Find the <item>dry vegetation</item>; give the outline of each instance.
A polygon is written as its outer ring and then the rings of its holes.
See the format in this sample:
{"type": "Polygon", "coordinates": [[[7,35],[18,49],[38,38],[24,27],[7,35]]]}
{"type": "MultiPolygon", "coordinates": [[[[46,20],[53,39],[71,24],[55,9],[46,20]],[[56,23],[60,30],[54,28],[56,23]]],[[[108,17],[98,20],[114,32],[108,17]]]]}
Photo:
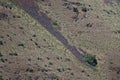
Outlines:
{"type": "Polygon", "coordinates": [[[120,80],[120,64],[119,62],[120,56],[120,11],[119,0],[77,0],[68,0],[69,2],[66,0],[35,0],[39,7],[39,10],[44,12],[51,18],[53,22],[53,26],[59,31],[66,37],[70,44],[76,46],[77,50],[82,49],[88,53],[96,55],[98,61],[98,65],[96,67],[98,71],[95,71],[78,61],[74,55],[69,52],[58,40],[47,31],[35,20],[10,0],[0,0],[0,80],[120,80]],[[80,14],[76,17],[77,13],[73,11],[73,8],[77,8],[80,14]],[[56,27],[57,24],[60,27],[56,27]]]}

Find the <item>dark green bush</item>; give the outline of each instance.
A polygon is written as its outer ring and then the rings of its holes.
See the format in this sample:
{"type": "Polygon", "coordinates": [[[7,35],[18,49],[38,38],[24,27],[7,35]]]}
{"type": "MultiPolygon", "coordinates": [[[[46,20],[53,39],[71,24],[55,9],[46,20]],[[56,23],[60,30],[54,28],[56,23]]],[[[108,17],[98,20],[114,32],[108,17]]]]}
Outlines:
{"type": "Polygon", "coordinates": [[[3,43],[4,42],[0,41],[0,45],[3,45],[3,43]]]}
{"type": "Polygon", "coordinates": [[[23,43],[19,43],[21,44],[18,44],[18,46],[25,47],[23,43]]]}
{"type": "Polygon", "coordinates": [[[58,23],[57,22],[53,22],[53,25],[58,26],[58,23]]]}
{"type": "Polygon", "coordinates": [[[84,57],[85,62],[86,62],[91,65],[94,66],[98,65],[97,64],[97,60],[95,55],[87,54],[85,54],[84,57]]]}
{"type": "Polygon", "coordinates": [[[0,53],[0,57],[2,57],[3,56],[1,52],[0,53]]]}
{"type": "Polygon", "coordinates": [[[18,54],[16,53],[9,53],[9,55],[14,56],[18,56],[18,54]]]}

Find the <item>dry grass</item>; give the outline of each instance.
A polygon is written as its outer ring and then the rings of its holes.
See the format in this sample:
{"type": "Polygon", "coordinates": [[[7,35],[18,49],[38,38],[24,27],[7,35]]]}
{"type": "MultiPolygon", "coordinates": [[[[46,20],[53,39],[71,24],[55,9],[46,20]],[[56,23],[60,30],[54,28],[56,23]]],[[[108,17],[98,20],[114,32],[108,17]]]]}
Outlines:
{"type": "MultiPolygon", "coordinates": [[[[78,0],[84,5],[91,10],[86,13],[82,12],[81,9],[84,6],[78,6],[78,8],[80,12],[79,17],[79,19],[76,23],[72,18],[74,14],[72,10],[68,10],[63,4],[64,2],[60,0],[51,0],[47,2],[38,3],[40,10],[44,10],[53,21],[57,23],[60,27],[59,31],[67,38],[70,44],[76,46],[78,50],[80,48],[81,48],[87,52],[93,54],[97,55],[99,65],[97,66],[98,72],[96,72],[92,70],[78,61],[59,41],[48,32],[36,21],[26,13],[18,7],[17,7],[8,0],[4,1],[5,0],[1,0],[1,2],[5,2],[5,4],[9,4],[13,7],[12,9],[6,8],[0,5],[0,12],[3,12],[8,15],[7,19],[4,19],[0,20],[0,41],[2,41],[3,45],[0,45],[0,58],[0,78],[16,80],[28,80],[32,79],[41,80],[53,80],[53,78],[58,78],[58,80],[92,80],[90,79],[97,80],[107,80],[107,78],[109,78],[107,70],[109,69],[105,66],[111,66],[106,63],[109,59],[109,55],[107,54],[112,54],[117,53],[119,56],[120,50],[120,34],[118,33],[114,33],[114,31],[119,30],[120,30],[120,22],[119,24],[120,18],[119,19],[120,14],[120,10],[118,5],[116,4],[107,4],[107,5],[101,0],[78,0]],[[91,25],[92,23],[92,27],[87,27],[86,25],[90,23],[91,25]],[[20,16],[20,18],[15,18],[12,16],[20,16]],[[115,6],[112,5],[117,5],[115,6]]],[[[116,57],[116,61],[113,61],[116,65],[118,60],[116,57]]],[[[110,75],[114,75],[114,73],[110,73],[110,75]]],[[[59,28],[55,26],[54,24],[54,27],[59,28]]]]}
{"type": "MultiPolygon", "coordinates": [[[[87,52],[93,54],[95,54],[99,59],[100,57],[98,69],[100,70],[100,74],[103,78],[104,77],[107,75],[106,68],[106,58],[108,54],[120,53],[120,45],[119,47],[120,41],[120,36],[118,32],[117,35],[114,31],[120,30],[120,26],[119,22],[120,20],[119,15],[120,17],[119,11],[120,13],[119,5],[114,2],[112,3],[114,4],[109,3],[105,3],[101,0],[90,0],[92,1],[86,0],[77,0],[83,5],[81,6],[77,6],[77,7],[79,10],[79,19],[76,23],[72,18],[74,16],[74,12],[71,10],[67,9],[68,6],[64,6],[62,5],[66,2],[62,1],[56,1],[50,0],[51,2],[51,6],[47,5],[47,2],[44,2],[44,4],[41,4],[37,3],[40,5],[40,9],[44,10],[53,20],[57,22],[59,26],[61,26],[60,31],[68,40],[70,44],[76,46],[78,49],[81,48],[87,52]],[[86,13],[82,12],[82,7],[86,7],[90,10],[86,13]],[[92,24],[92,27],[87,27],[87,24],[92,24]]],[[[75,5],[69,5],[72,7],[75,5]]],[[[100,79],[98,78],[97,78],[98,80],[100,79]]]]}
{"type": "Polygon", "coordinates": [[[72,78],[76,78],[76,80],[81,78],[80,75],[83,76],[84,79],[87,80],[89,79],[89,77],[85,77],[89,74],[87,73],[81,73],[82,70],[84,70],[83,68],[78,66],[78,64],[74,63],[73,62],[74,58],[76,61],[76,58],[68,51],[64,48],[62,44],[58,41],[50,34],[43,28],[42,28],[40,24],[39,24],[27,14],[22,10],[17,7],[14,6],[11,11],[7,8],[5,8],[5,9],[6,14],[9,14],[8,18],[5,20],[1,20],[0,22],[1,26],[0,33],[1,38],[0,38],[3,43],[3,45],[0,45],[0,51],[3,56],[0,57],[0,77],[1,75],[0,79],[4,79],[21,80],[31,80],[29,79],[43,80],[41,79],[48,80],[56,79],[61,80],[67,80],[72,78]],[[16,15],[22,17],[20,18],[13,18],[13,15],[16,15]],[[79,72],[75,72],[79,70],[79,72]]]}

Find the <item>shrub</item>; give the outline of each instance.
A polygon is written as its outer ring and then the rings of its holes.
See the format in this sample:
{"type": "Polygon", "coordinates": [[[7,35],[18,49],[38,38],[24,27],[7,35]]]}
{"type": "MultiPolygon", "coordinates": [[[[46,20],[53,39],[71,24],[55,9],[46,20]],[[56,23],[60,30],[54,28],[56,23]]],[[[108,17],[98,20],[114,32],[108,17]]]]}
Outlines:
{"type": "Polygon", "coordinates": [[[41,60],[43,59],[39,57],[36,59],[41,60]]]}
{"type": "Polygon", "coordinates": [[[16,53],[9,53],[9,55],[14,56],[18,56],[18,54],[16,53]]]}
{"type": "Polygon", "coordinates": [[[60,72],[64,72],[64,68],[58,68],[57,71],[60,72]]]}
{"type": "Polygon", "coordinates": [[[70,62],[71,60],[68,58],[65,59],[65,60],[70,62]]]}
{"type": "Polygon", "coordinates": [[[0,61],[4,63],[8,60],[7,59],[1,58],[0,57],[0,61]]]}
{"type": "Polygon", "coordinates": [[[53,65],[53,63],[51,62],[49,62],[49,65],[53,65]]]}
{"type": "Polygon", "coordinates": [[[69,74],[71,74],[73,77],[74,73],[73,72],[69,74]]]}
{"type": "Polygon", "coordinates": [[[14,4],[3,1],[0,1],[0,5],[6,8],[12,9],[13,5],[14,4]]]}
{"type": "Polygon", "coordinates": [[[3,43],[4,42],[0,41],[0,45],[3,45],[3,43]]]}
{"type": "Polygon", "coordinates": [[[58,23],[57,22],[53,22],[53,25],[58,26],[58,23]]]}
{"type": "Polygon", "coordinates": [[[2,57],[3,56],[1,52],[0,53],[0,57],[2,57]]]}
{"type": "Polygon", "coordinates": [[[98,65],[97,64],[97,60],[95,55],[87,54],[85,54],[84,57],[85,62],[86,62],[91,65],[94,66],[98,65]]]}
{"type": "Polygon", "coordinates": [[[3,80],[2,75],[0,75],[0,80],[3,80]]]}
{"type": "Polygon", "coordinates": [[[18,46],[25,47],[23,43],[19,43],[21,44],[18,44],[18,46]]]}

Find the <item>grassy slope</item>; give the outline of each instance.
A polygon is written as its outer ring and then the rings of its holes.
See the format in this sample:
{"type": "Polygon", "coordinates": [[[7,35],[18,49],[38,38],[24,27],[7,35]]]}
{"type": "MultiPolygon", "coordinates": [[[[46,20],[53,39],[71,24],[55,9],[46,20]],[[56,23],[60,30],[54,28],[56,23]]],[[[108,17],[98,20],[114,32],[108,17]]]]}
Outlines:
{"type": "MultiPolygon", "coordinates": [[[[73,62],[74,60],[77,62],[76,58],[63,47],[60,42],[59,42],[43,28],[33,19],[27,14],[23,11],[12,4],[11,5],[13,6],[12,10],[10,10],[6,8],[1,12],[6,12],[4,13],[9,14],[9,17],[7,19],[3,20],[0,21],[1,27],[0,32],[0,36],[2,36],[5,38],[1,38],[1,41],[6,43],[2,44],[4,45],[0,45],[0,51],[3,56],[1,57],[0,58],[1,59],[0,64],[0,76],[4,79],[9,79],[11,78],[13,80],[28,80],[37,78],[40,80],[44,79],[47,80],[49,79],[52,80],[51,76],[52,77],[53,77],[64,80],[71,79],[81,80],[80,79],[88,80],[92,78],[86,75],[90,74],[85,71],[86,72],[80,72],[85,69],[78,64],[73,62]],[[13,15],[18,15],[22,18],[13,18],[13,15]],[[18,46],[18,44],[22,44],[25,46],[18,46]],[[36,37],[34,36],[35,34],[36,36],[36,37]],[[39,44],[40,48],[38,46],[39,44]],[[48,72],[46,71],[47,69],[48,71],[48,72]],[[37,43],[38,45],[35,44],[37,43]],[[32,38],[32,42],[31,40],[32,38]]],[[[9,0],[7,1],[2,1],[6,4],[9,4],[9,0]]]]}
{"type": "Polygon", "coordinates": [[[71,44],[74,44],[75,46],[82,47],[88,49],[90,49],[106,53],[113,53],[115,50],[117,54],[119,51],[119,34],[115,34],[112,32],[120,29],[119,24],[120,19],[119,16],[120,16],[119,11],[120,13],[119,6],[117,4],[109,5],[109,4],[107,5],[101,1],[97,0],[93,0],[89,1],[89,0],[86,1],[82,0],[77,0],[81,3],[86,5],[85,6],[91,5],[91,7],[89,8],[94,9],[89,11],[86,14],[88,17],[81,20],[81,17],[83,17],[84,12],[83,14],[81,11],[81,7],[78,7],[78,8],[80,12],[79,18],[80,18],[77,22],[74,22],[71,17],[73,16],[73,13],[70,11],[64,8],[67,8],[61,5],[64,3],[60,1],[53,1],[53,3],[52,0],[51,1],[52,6],[44,6],[43,9],[47,11],[48,11],[48,15],[53,18],[54,21],[56,21],[62,26],[61,31],[63,34],[64,35],[70,40],[71,44]],[[88,23],[93,23],[93,27],[91,28],[87,28],[86,25],[88,23]],[[114,11],[109,14],[108,14],[103,10],[110,11],[114,11]],[[96,17],[99,16],[99,18],[96,17]],[[80,31],[81,33],[81,34],[79,33],[80,31]],[[114,14],[115,13],[117,14],[114,14]]]}
{"type": "MultiPolygon", "coordinates": [[[[58,41],[50,34],[39,24],[27,14],[22,10],[15,6],[12,10],[7,9],[3,10],[8,14],[10,14],[9,21],[8,20],[1,20],[0,23],[1,24],[0,35],[4,36],[4,38],[0,40],[7,42],[2,46],[0,46],[0,51],[3,55],[2,59],[6,59],[9,61],[5,61],[5,63],[1,61],[0,63],[3,68],[0,69],[2,71],[0,74],[6,79],[10,77],[14,79],[17,77],[21,76],[21,79],[25,80],[25,79],[29,80],[30,76],[35,79],[37,76],[42,77],[48,80],[47,77],[52,75],[53,74],[59,76],[56,78],[60,78],[63,80],[84,80],[92,80],[90,79],[97,80],[106,80],[106,65],[103,63],[105,62],[104,57],[105,53],[113,52],[118,53],[119,51],[119,34],[115,34],[110,31],[120,30],[119,22],[119,6],[115,6],[118,8],[111,7],[110,5],[106,5],[101,2],[101,4],[99,4],[98,0],[91,0],[89,3],[89,0],[86,1],[82,0],[80,1],[86,5],[91,4],[94,11],[90,11],[86,14],[89,16],[93,16],[86,19],[80,20],[76,23],[72,21],[71,17],[73,14],[71,11],[67,10],[62,6],[61,7],[62,3],[63,2],[55,0],[53,6],[49,7],[42,5],[39,6],[44,7],[43,10],[47,10],[51,13],[48,14],[54,21],[57,20],[57,22],[61,27],[62,25],[61,31],[64,36],[66,36],[71,44],[74,45],[78,48],[80,47],[87,51],[87,52],[96,54],[98,58],[100,58],[98,66],[98,72],[95,72],[82,64],[78,61],[76,59],[71,53],[64,48],[62,44],[58,41]],[[109,14],[111,15],[106,14],[103,10],[104,9],[112,9],[116,12],[118,13],[117,15],[109,14]],[[95,24],[94,25],[93,27],[88,29],[85,26],[87,22],[91,22],[95,24]],[[41,69],[50,69],[50,71],[46,72],[38,71],[39,67],[41,69]],[[12,15],[19,15],[22,17],[20,18],[15,18],[17,19],[12,18],[12,15]],[[25,46],[25,48],[21,47],[18,46],[19,43],[23,43],[25,46]],[[29,68],[33,68],[33,73],[25,70],[29,68]],[[17,56],[11,56],[10,53],[16,53],[19,55],[17,56]],[[95,19],[98,14],[100,17],[99,19],[95,19]],[[80,31],[84,32],[82,34],[78,34],[79,30],[80,31]],[[108,32],[107,32],[103,30],[108,30],[108,32]],[[36,37],[32,36],[36,34],[36,37]],[[19,72],[16,75],[15,72],[19,72]],[[10,37],[12,40],[13,41],[10,41],[10,37]],[[60,68],[61,72],[58,71],[60,68]],[[9,37],[5,35],[7,35],[11,36],[9,37]],[[39,58],[41,60],[38,60],[38,56],[39,58]],[[49,65],[52,63],[54,65],[49,65]],[[38,45],[35,45],[36,42],[38,45]],[[39,44],[40,48],[38,48],[39,44]],[[23,27],[23,29],[20,28],[23,27]],[[65,15],[62,14],[64,13],[65,15]]],[[[9,0],[6,0],[7,3],[9,3],[9,0]]],[[[80,6],[79,9],[81,9],[80,6]]],[[[3,1],[5,0],[0,0],[3,1]]]]}
{"type": "MultiPolygon", "coordinates": [[[[51,18],[61,26],[59,31],[68,39],[71,45],[75,45],[78,49],[81,48],[89,53],[97,55],[97,56],[99,60],[99,64],[98,68],[99,68],[102,75],[105,75],[102,73],[107,73],[106,70],[106,64],[107,66],[109,65],[105,63],[110,61],[108,57],[111,57],[108,55],[116,54],[120,55],[120,34],[118,33],[114,33],[114,31],[120,30],[120,22],[119,24],[120,18],[120,6],[115,1],[113,4],[105,3],[104,4],[103,0],[76,0],[78,1],[84,5],[93,10],[88,11],[86,14],[86,16],[88,17],[84,18],[83,17],[85,13],[81,11],[81,6],[76,7],[80,10],[79,19],[77,22],[73,22],[75,21],[70,17],[73,17],[74,13],[70,10],[69,10],[64,6],[63,5],[64,1],[50,0],[52,2],[47,2],[39,3],[38,4],[40,7],[40,9],[44,10],[51,18]],[[89,23],[93,23],[93,27],[90,28],[86,27],[86,23],[87,25],[89,23]],[[51,3],[51,6],[47,5],[50,3],[51,3]],[[111,13],[107,13],[107,11],[109,12],[111,13]],[[91,7],[88,6],[90,5],[91,7]]],[[[115,58],[116,57],[112,58],[114,60],[115,58]]]]}

